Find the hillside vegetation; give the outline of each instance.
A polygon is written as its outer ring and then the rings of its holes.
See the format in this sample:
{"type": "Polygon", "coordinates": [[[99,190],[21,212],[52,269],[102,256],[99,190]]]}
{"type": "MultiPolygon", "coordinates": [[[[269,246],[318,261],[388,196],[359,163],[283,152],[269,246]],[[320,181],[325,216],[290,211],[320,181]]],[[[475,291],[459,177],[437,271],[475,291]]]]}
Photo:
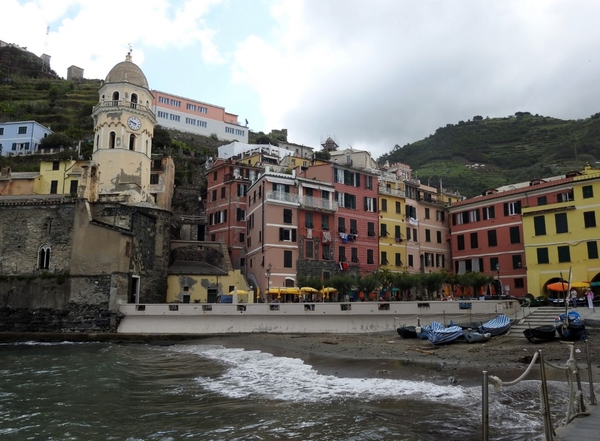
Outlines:
{"type": "MultiPolygon", "coordinates": [[[[470,197],[481,193],[486,189],[523,181],[557,175],[580,169],[588,162],[595,167],[600,155],[600,113],[583,120],[564,120],[521,112],[505,118],[484,118],[476,115],[472,120],[449,124],[422,140],[401,147],[397,145],[389,152],[378,159],[379,164],[401,162],[411,165],[415,176],[423,182],[436,187],[440,185],[470,197]]],[[[92,151],[90,143],[93,133],[91,110],[98,102],[98,91],[102,80],[82,80],[68,81],[45,69],[40,58],[29,52],[12,47],[0,48],[0,121],[34,120],[68,136],[74,142],[83,140],[82,155],[92,151]]],[[[157,127],[154,134],[153,151],[158,154],[171,154],[176,162],[176,185],[198,185],[199,167],[208,156],[216,156],[216,149],[227,142],[218,140],[215,134],[208,137],[164,129],[157,127]]],[[[280,132],[274,131],[268,134],[261,132],[249,134],[249,143],[270,143],[276,145],[285,138],[280,132]]],[[[18,157],[0,159],[0,165],[10,165],[14,172],[32,168],[33,164],[23,165],[18,157]]]]}
{"type": "Polygon", "coordinates": [[[440,180],[445,188],[456,190],[469,197],[480,194],[483,190],[513,183],[562,174],[568,171],[581,169],[587,161],[595,166],[596,158],[600,158],[600,113],[583,120],[563,120],[531,114],[527,112],[518,112],[513,116],[502,118],[484,118],[477,116],[471,121],[453,124],[437,129],[435,133],[424,139],[401,147],[396,145],[390,153],[382,155],[378,160],[379,164],[399,162],[409,164],[422,182],[439,187],[440,180]]]}

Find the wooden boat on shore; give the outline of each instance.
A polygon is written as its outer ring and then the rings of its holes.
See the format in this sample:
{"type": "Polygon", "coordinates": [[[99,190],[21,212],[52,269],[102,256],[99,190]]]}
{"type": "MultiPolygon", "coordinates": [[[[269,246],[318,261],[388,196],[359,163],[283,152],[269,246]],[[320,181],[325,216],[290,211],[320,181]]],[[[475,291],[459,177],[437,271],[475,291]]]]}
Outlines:
{"type": "Polygon", "coordinates": [[[476,330],[468,329],[470,330],[464,330],[463,328],[463,334],[468,343],[483,343],[488,341],[492,338],[490,333],[482,333],[476,330]]]}
{"type": "Polygon", "coordinates": [[[459,326],[448,326],[450,327],[445,327],[433,329],[429,330],[428,337],[429,341],[434,345],[445,344],[452,342],[463,336],[463,329],[459,326]]]}
{"type": "Polygon", "coordinates": [[[478,322],[460,323],[455,323],[451,320],[449,325],[452,326],[459,326],[464,330],[473,329],[471,330],[476,330],[481,326],[482,322],[478,322]]]}
{"type": "Polygon", "coordinates": [[[574,311],[570,311],[566,314],[564,313],[560,315],[555,319],[556,329],[563,340],[571,341],[584,340],[586,337],[584,320],[578,312],[574,311]]]}
{"type": "Polygon", "coordinates": [[[406,339],[410,339],[417,338],[417,334],[416,327],[414,326],[403,326],[397,328],[397,332],[400,336],[401,338],[406,339]]]}
{"type": "Polygon", "coordinates": [[[527,329],[523,331],[524,336],[532,343],[543,342],[553,340],[556,336],[556,325],[544,325],[536,327],[527,329]]]}
{"type": "Polygon", "coordinates": [[[424,340],[429,338],[430,331],[444,329],[444,325],[438,322],[433,322],[429,325],[427,325],[422,327],[418,326],[416,327],[417,337],[424,340]]]}
{"type": "Polygon", "coordinates": [[[511,325],[510,318],[503,314],[499,314],[496,318],[492,319],[485,323],[479,326],[479,331],[482,333],[489,333],[493,336],[500,335],[508,331],[511,325]]]}

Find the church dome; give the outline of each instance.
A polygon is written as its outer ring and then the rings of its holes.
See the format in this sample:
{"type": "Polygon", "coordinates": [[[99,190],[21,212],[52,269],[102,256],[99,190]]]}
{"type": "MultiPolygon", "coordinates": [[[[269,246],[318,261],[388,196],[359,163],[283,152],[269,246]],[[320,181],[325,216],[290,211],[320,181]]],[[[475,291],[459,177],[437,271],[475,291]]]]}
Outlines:
{"type": "Polygon", "coordinates": [[[131,61],[131,56],[128,52],[126,60],[115,65],[110,71],[105,79],[105,83],[118,83],[125,82],[149,89],[149,86],[145,75],[139,67],[131,61]]]}

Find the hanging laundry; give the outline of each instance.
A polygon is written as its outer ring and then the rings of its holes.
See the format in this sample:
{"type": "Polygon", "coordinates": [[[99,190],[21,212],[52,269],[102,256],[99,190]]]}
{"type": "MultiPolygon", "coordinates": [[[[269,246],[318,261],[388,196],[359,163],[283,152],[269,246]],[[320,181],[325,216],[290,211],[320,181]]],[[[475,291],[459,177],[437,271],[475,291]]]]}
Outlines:
{"type": "Polygon", "coordinates": [[[331,242],[332,238],[331,237],[331,233],[328,231],[323,231],[323,243],[327,243],[331,242]]]}
{"type": "Polygon", "coordinates": [[[313,238],[312,233],[312,229],[308,228],[310,229],[307,229],[307,237],[308,239],[312,239],[313,238]]]}

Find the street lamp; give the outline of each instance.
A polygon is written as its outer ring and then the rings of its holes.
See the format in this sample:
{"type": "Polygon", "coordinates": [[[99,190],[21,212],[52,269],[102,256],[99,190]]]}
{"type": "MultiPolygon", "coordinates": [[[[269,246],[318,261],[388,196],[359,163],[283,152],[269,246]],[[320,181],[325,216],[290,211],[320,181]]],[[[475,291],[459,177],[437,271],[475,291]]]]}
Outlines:
{"type": "Polygon", "coordinates": [[[497,273],[498,289],[499,290],[497,294],[500,295],[502,294],[502,286],[500,278],[500,265],[501,264],[497,263],[495,268],[497,273]]]}
{"type": "Polygon", "coordinates": [[[269,263],[265,273],[265,275],[267,279],[267,287],[266,291],[267,293],[270,288],[270,280],[272,265],[273,264],[269,263]]]}

